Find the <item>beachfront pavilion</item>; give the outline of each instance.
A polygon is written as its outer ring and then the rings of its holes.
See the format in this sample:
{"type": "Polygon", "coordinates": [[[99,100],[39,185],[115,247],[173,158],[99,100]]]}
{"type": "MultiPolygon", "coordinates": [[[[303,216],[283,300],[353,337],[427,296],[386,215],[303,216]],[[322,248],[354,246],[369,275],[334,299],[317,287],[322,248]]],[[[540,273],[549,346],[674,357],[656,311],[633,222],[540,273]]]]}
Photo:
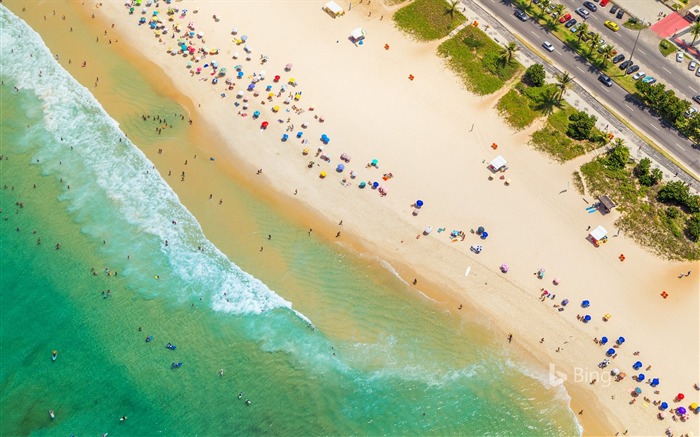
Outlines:
{"type": "Polygon", "coordinates": [[[612,209],[616,207],[616,204],[611,200],[609,196],[605,195],[601,195],[598,199],[602,208],[604,214],[605,214],[609,213],[612,209]]]}

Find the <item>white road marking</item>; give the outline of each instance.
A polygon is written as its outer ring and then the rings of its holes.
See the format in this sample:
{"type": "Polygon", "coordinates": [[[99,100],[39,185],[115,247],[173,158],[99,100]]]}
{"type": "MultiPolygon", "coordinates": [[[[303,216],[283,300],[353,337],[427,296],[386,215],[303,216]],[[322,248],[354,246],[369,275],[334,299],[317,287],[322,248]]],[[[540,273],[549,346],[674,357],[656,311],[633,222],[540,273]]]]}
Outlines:
{"type": "Polygon", "coordinates": [[[691,87],[688,87],[694,92],[698,92],[695,88],[691,87]]]}
{"type": "Polygon", "coordinates": [[[644,56],[646,54],[643,50],[639,49],[639,51],[638,49],[639,53],[643,54],[644,56]]]}
{"type": "Polygon", "coordinates": [[[535,32],[531,30],[531,33],[536,37],[540,36],[535,32]]]}
{"type": "Polygon", "coordinates": [[[676,144],[681,150],[685,151],[685,149],[680,145],[676,143],[676,144]]]}
{"type": "Polygon", "coordinates": [[[624,107],[625,105],[628,109],[632,110],[634,109],[627,104],[624,104],[624,107]]]}
{"type": "Polygon", "coordinates": [[[576,68],[583,73],[585,73],[584,70],[582,70],[577,64],[576,68]]]}
{"type": "Polygon", "coordinates": [[[664,67],[662,67],[662,69],[671,74],[672,74],[671,71],[670,71],[664,67]]]}
{"type": "Polygon", "coordinates": [[[660,131],[660,129],[656,126],[652,124],[652,127],[658,131],[660,131]]]}

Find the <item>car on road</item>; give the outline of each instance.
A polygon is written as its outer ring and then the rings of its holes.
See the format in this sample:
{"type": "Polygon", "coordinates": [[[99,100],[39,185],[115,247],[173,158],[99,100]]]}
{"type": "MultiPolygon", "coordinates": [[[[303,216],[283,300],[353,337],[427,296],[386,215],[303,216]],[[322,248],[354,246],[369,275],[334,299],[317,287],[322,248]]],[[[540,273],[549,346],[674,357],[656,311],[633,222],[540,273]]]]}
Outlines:
{"type": "Polygon", "coordinates": [[[621,9],[617,12],[616,17],[616,18],[621,20],[624,16],[625,13],[624,10],[621,9]]]}
{"type": "Polygon", "coordinates": [[[588,18],[590,14],[589,11],[583,8],[580,7],[575,10],[576,13],[585,19],[587,19],[588,18]]]}
{"type": "Polygon", "coordinates": [[[682,52],[680,51],[679,50],[676,54],[676,62],[680,63],[683,62],[684,57],[682,52]]]}
{"type": "Polygon", "coordinates": [[[697,65],[698,64],[694,61],[692,61],[689,63],[688,70],[693,71],[696,69],[697,65]]]}
{"type": "Polygon", "coordinates": [[[559,18],[559,22],[562,23],[564,23],[570,20],[571,19],[571,15],[570,13],[566,13],[561,17],[559,18]]]}
{"type": "Polygon", "coordinates": [[[658,81],[657,80],[657,79],[652,76],[647,76],[642,79],[643,84],[644,83],[653,84],[658,81]]]}
{"type": "Polygon", "coordinates": [[[607,27],[612,30],[616,32],[619,30],[619,25],[615,22],[608,20],[606,20],[604,24],[607,27]]]}
{"type": "Polygon", "coordinates": [[[647,75],[646,74],[645,72],[638,72],[633,75],[633,80],[638,80],[643,78],[647,75]]]}
{"type": "Polygon", "coordinates": [[[695,76],[700,77],[700,68],[696,70],[696,72],[695,76]]]}
{"type": "Polygon", "coordinates": [[[626,60],[619,65],[619,69],[624,70],[633,65],[633,62],[630,60],[626,60]]]}
{"type": "Polygon", "coordinates": [[[700,103],[700,95],[697,95],[692,98],[695,102],[700,103]]]}
{"type": "Polygon", "coordinates": [[[601,0],[600,3],[600,7],[606,7],[609,2],[609,0],[601,0]]]}
{"type": "Polygon", "coordinates": [[[629,75],[630,74],[637,72],[639,69],[640,68],[639,65],[632,65],[627,69],[625,73],[629,75]]]}
{"type": "Polygon", "coordinates": [[[611,79],[611,78],[604,74],[600,74],[598,78],[598,80],[604,84],[608,87],[612,87],[613,83],[613,82],[611,79]]]}
{"type": "Polygon", "coordinates": [[[565,26],[566,28],[570,28],[576,24],[577,22],[577,20],[573,18],[566,22],[565,26]]]}
{"type": "Polygon", "coordinates": [[[542,43],[542,45],[547,51],[552,52],[554,51],[554,46],[548,41],[546,41],[542,43]]]}
{"type": "Polygon", "coordinates": [[[613,64],[617,64],[617,63],[622,61],[625,59],[625,55],[623,54],[619,54],[612,59],[613,64]]]}
{"type": "Polygon", "coordinates": [[[583,4],[584,6],[592,12],[596,12],[597,11],[597,7],[593,2],[589,1],[585,1],[583,4]]]}
{"type": "Polygon", "coordinates": [[[527,14],[523,11],[519,9],[517,9],[514,13],[515,16],[523,22],[528,21],[529,18],[527,14]]]}
{"type": "Polygon", "coordinates": [[[618,5],[613,5],[610,11],[610,13],[614,14],[614,13],[618,11],[619,7],[618,5]]]}
{"type": "Polygon", "coordinates": [[[689,118],[698,113],[698,109],[694,107],[691,107],[684,113],[685,117],[689,118]]]}

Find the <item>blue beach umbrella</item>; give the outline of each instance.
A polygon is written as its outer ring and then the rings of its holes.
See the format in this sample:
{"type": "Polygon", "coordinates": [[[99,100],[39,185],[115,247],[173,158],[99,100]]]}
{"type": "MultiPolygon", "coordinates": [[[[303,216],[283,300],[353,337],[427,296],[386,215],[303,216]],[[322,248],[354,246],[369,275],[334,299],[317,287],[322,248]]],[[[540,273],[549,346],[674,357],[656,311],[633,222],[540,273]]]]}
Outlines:
{"type": "Polygon", "coordinates": [[[633,368],[636,370],[642,367],[643,366],[642,362],[638,361],[633,364],[633,368]]]}
{"type": "Polygon", "coordinates": [[[638,395],[642,393],[642,392],[641,388],[637,387],[635,389],[635,393],[638,395]]]}
{"type": "Polygon", "coordinates": [[[296,136],[297,138],[301,138],[303,134],[302,130],[301,132],[300,130],[299,132],[297,132],[296,136]]]}
{"type": "Polygon", "coordinates": [[[603,336],[600,341],[600,344],[603,345],[607,344],[608,340],[608,338],[604,336],[603,336]]]}
{"type": "Polygon", "coordinates": [[[588,308],[590,305],[590,301],[588,300],[583,300],[581,306],[584,308],[588,308]]]}
{"type": "Polygon", "coordinates": [[[240,78],[242,78],[244,75],[243,71],[238,71],[237,73],[237,77],[240,78]]]}
{"type": "Polygon", "coordinates": [[[345,166],[342,164],[338,164],[337,168],[336,169],[337,172],[342,172],[344,170],[345,166]]]}
{"type": "Polygon", "coordinates": [[[623,337],[619,337],[616,342],[617,342],[618,345],[620,345],[624,343],[625,342],[625,338],[623,337]]]}
{"type": "Polygon", "coordinates": [[[417,200],[415,203],[418,208],[422,207],[424,203],[422,200],[417,200]]]}
{"type": "Polygon", "coordinates": [[[645,380],[645,374],[640,373],[637,377],[637,380],[640,382],[645,380]]]}
{"type": "MultiPolygon", "coordinates": [[[[590,315],[586,314],[583,319],[586,323],[590,321],[593,318],[590,315]]],[[[486,234],[485,232],[484,234],[486,234]]],[[[482,237],[483,239],[483,236],[482,237]]]]}
{"type": "MultiPolygon", "coordinates": [[[[489,235],[488,232],[484,231],[484,233],[483,231],[480,238],[482,239],[486,239],[489,235]]],[[[590,320],[590,318],[587,320],[586,321],[590,320]]]]}
{"type": "Polygon", "coordinates": [[[282,139],[283,143],[285,141],[287,141],[288,137],[288,133],[287,135],[286,133],[282,135],[282,139]]]}
{"type": "Polygon", "coordinates": [[[658,378],[653,378],[650,383],[651,386],[654,387],[658,386],[660,382],[658,378]]]}
{"type": "Polygon", "coordinates": [[[611,356],[615,354],[615,349],[611,348],[607,350],[606,355],[611,356]]]}
{"type": "Polygon", "coordinates": [[[259,117],[260,115],[260,111],[256,110],[253,114],[253,117],[254,119],[259,117]]]}
{"type": "Polygon", "coordinates": [[[379,183],[377,182],[373,182],[372,184],[372,188],[376,189],[377,187],[378,189],[379,183]]]}
{"type": "Polygon", "coordinates": [[[666,402],[662,402],[660,405],[660,409],[662,410],[666,410],[668,407],[668,403],[666,402]]]}

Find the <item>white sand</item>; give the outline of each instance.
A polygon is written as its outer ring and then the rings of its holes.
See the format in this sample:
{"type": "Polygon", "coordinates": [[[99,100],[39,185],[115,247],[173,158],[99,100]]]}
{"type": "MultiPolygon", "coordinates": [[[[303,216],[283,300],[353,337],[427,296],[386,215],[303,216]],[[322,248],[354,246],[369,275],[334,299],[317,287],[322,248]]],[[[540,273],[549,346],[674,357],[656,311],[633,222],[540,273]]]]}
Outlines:
{"type": "Polygon", "coordinates": [[[604,415],[616,430],[634,435],[660,434],[670,425],[677,434],[690,431],[700,434],[695,414],[686,423],[656,420],[656,408],[640,399],[630,406],[629,390],[639,385],[647,396],[681,406],[699,400],[692,384],[700,380],[698,294],[699,264],[661,261],[624,236],[614,237],[616,212],[604,217],[584,211],[587,204],[575,191],[570,176],[583,159],[561,166],[527,147],[529,131],[514,133],[493,111],[497,98],[471,96],[435,55],[437,43],[417,44],[393,28],[389,13],[375,0],[370,19],[366,5],[356,5],[344,16],[334,20],[320,10],[324,2],[177,2],[172,5],[191,12],[180,23],[195,22],[208,47],[222,50],[194,67],[216,58],[232,77],[234,64],[243,64],[246,75],[265,69],[268,78],[257,85],[262,90],[277,75],[296,78],[299,85],[286,91],[303,91],[299,106],[316,110],[297,115],[278,99],[261,106],[265,93],[251,99],[250,116],[256,108],[263,113],[259,120],[238,116],[234,95],[249,82],[236,80],[236,88],[221,99],[223,78],[217,86],[197,80],[210,74],[211,69],[191,78],[185,59],[165,54],[166,48],[177,44],[167,36],[161,44],[148,28],[137,28],[138,12],[130,16],[120,2],[110,2],[95,10],[99,18],[116,23],[122,40],[167,71],[180,90],[200,105],[201,115],[219,128],[221,136],[232,140],[210,152],[219,158],[230,152],[264,172],[258,177],[289,196],[298,188],[297,199],[335,223],[343,219],[342,235],[357,237],[368,250],[393,263],[408,282],[414,277],[450,296],[449,309],[454,312],[459,301],[478,307],[505,333],[514,332],[514,342],[535,355],[545,366],[550,362],[569,374],[570,389],[593,393],[602,411],[586,410],[583,417],[604,415]],[[596,385],[574,380],[575,366],[595,372],[605,353],[592,339],[605,335],[612,340],[623,334],[627,340],[608,369],[618,367],[629,376],[622,382],[606,386],[599,375],[596,385]],[[659,396],[646,384],[633,382],[631,364],[638,359],[654,368],[644,374],[661,379],[659,396]],[[497,177],[489,182],[486,164],[499,153],[508,159],[510,187],[497,177]],[[610,242],[596,249],[586,239],[586,227],[601,224],[611,231],[610,242]],[[244,56],[243,46],[234,46],[230,32],[234,25],[254,49],[251,61],[230,59],[235,51],[244,56]],[[313,157],[321,133],[329,134],[331,165],[313,157]],[[362,25],[369,35],[363,47],[348,42],[349,32],[362,25]],[[385,198],[373,190],[356,188],[361,181],[378,181],[390,191],[385,198]],[[333,171],[343,151],[353,158],[342,176],[333,171]],[[287,125],[275,121],[289,117],[296,126],[287,143],[279,141],[287,125]],[[304,134],[310,144],[302,146],[294,135],[304,120],[311,124],[304,134]],[[466,241],[451,243],[447,236],[453,228],[467,232],[466,241]],[[491,233],[484,242],[468,231],[482,225],[491,233]],[[541,286],[557,294],[557,299],[538,302],[541,286]],[[411,204],[419,198],[426,202],[418,217],[411,216],[411,204]],[[346,188],[339,182],[353,169],[360,175],[346,188]],[[567,297],[572,303],[561,313],[551,307],[567,297]],[[483,244],[485,250],[478,256],[468,250],[471,243],[483,244]],[[576,313],[594,316],[588,325],[577,321],[576,313]],[[429,237],[415,238],[428,225],[435,229],[429,237]],[[582,299],[591,299],[592,307],[585,311],[578,306],[582,299]],[[684,403],[671,403],[678,391],[686,394],[684,403]],[[545,280],[537,280],[532,273],[546,267],[545,280]],[[512,268],[506,276],[497,270],[504,261],[512,268]],[[379,169],[364,167],[373,158],[379,159],[379,169]],[[262,120],[271,122],[266,132],[258,130],[262,120]],[[259,65],[260,53],[270,56],[266,65],[259,65]],[[390,171],[395,176],[385,183],[380,176],[390,171]],[[693,270],[689,278],[677,279],[678,273],[693,270]],[[606,312],[614,316],[607,324],[600,319],[606,312]],[[288,62],[295,64],[291,73],[282,72],[288,62]],[[321,165],[310,170],[306,165],[310,159],[321,165]],[[280,114],[271,114],[272,105],[282,106],[280,114]],[[301,156],[303,147],[312,149],[311,156],[301,156]],[[325,124],[315,120],[313,115],[325,115],[325,124]],[[659,296],[663,289],[671,295],[666,301],[659,296]],[[552,286],[553,277],[561,278],[561,286],[552,286]],[[317,177],[322,169],[329,173],[325,180],[317,177]]]}

